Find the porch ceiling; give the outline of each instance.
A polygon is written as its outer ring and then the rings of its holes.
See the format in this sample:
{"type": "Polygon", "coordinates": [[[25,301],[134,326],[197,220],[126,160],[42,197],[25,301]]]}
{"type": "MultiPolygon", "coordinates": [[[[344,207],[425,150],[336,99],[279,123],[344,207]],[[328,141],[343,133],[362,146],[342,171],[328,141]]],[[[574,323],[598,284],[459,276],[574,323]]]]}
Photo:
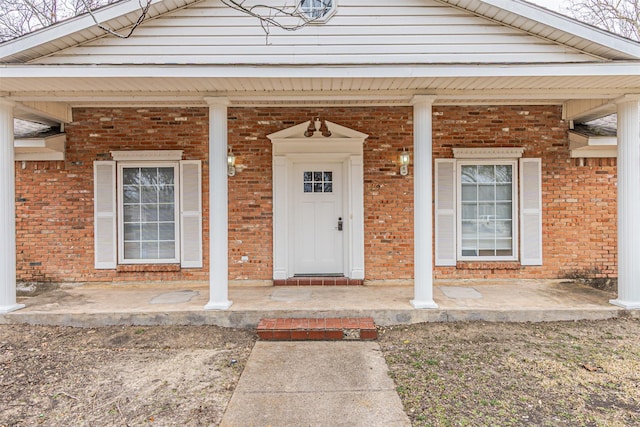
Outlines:
{"type": "Polygon", "coordinates": [[[214,96],[228,97],[234,105],[347,105],[351,104],[372,105],[409,105],[414,94],[428,94],[437,96],[436,104],[559,103],[574,99],[614,99],[629,93],[640,93],[640,68],[634,63],[602,68],[595,64],[544,68],[528,67],[498,67],[490,69],[481,67],[439,68],[404,67],[377,69],[339,68],[293,68],[285,71],[272,69],[242,68],[195,68],[188,70],[168,67],[121,70],[117,68],[97,68],[91,73],[68,66],[53,72],[50,68],[26,67],[23,75],[21,67],[0,67],[0,96],[6,96],[17,101],[34,101],[65,102],[73,106],[92,105],[129,104],[204,105],[204,98],[214,96]]]}

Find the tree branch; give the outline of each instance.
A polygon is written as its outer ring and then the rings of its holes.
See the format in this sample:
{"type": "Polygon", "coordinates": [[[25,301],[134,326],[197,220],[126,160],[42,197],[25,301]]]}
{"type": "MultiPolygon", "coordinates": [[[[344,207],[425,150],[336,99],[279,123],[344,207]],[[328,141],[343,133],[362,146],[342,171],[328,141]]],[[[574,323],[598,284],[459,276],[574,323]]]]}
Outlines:
{"type": "Polygon", "coordinates": [[[130,37],[136,29],[145,19],[147,15],[149,9],[151,5],[151,0],[146,0],[146,4],[143,4],[141,0],[139,2],[141,10],[141,14],[133,25],[127,33],[121,34],[109,27],[105,25],[98,22],[97,18],[92,10],[87,3],[87,0],[82,0],[82,1],[91,17],[98,27],[109,34],[116,36],[116,37],[125,39],[130,37]]]}

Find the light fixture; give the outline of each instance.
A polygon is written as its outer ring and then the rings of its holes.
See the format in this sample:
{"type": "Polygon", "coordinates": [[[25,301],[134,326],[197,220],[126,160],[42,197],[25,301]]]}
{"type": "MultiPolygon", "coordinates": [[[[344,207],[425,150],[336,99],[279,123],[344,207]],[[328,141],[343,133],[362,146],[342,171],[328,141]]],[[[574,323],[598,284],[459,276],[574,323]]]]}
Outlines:
{"type": "Polygon", "coordinates": [[[408,170],[408,166],[410,162],[410,155],[404,148],[402,153],[401,153],[399,157],[400,169],[400,175],[404,176],[408,175],[409,171],[408,170]]]}
{"type": "Polygon", "coordinates": [[[332,135],[331,131],[329,131],[328,127],[326,124],[325,120],[322,120],[319,130],[321,133],[323,137],[329,137],[332,135]]]}
{"type": "Polygon", "coordinates": [[[304,134],[305,137],[312,137],[318,131],[325,137],[330,137],[332,134],[327,125],[325,120],[321,120],[318,116],[309,121],[309,124],[304,134]]]}
{"type": "Polygon", "coordinates": [[[316,127],[313,119],[311,119],[307,128],[307,129],[304,134],[305,137],[312,137],[316,131],[316,127]]]}
{"type": "Polygon", "coordinates": [[[235,162],[236,159],[231,147],[229,147],[229,150],[227,158],[228,168],[227,172],[228,176],[235,176],[236,173],[235,162]]]}

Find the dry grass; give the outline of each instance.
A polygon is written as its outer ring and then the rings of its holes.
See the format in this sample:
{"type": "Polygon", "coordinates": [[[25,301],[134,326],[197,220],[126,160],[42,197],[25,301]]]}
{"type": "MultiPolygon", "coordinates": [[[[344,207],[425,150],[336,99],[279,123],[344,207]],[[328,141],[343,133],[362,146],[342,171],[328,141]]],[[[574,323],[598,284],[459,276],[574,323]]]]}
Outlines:
{"type": "Polygon", "coordinates": [[[252,332],[211,327],[111,327],[87,329],[20,325],[0,325],[0,426],[29,425],[66,426],[194,425],[211,426],[219,423],[254,343],[252,332]]]}
{"type": "Polygon", "coordinates": [[[579,426],[621,426],[640,425],[640,321],[625,319],[608,321],[524,324],[467,323],[425,324],[382,329],[380,342],[401,399],[414,426],[478,426],[482,425],[517,426],[525,425],[548,426],[564,425],[579,426]]]}

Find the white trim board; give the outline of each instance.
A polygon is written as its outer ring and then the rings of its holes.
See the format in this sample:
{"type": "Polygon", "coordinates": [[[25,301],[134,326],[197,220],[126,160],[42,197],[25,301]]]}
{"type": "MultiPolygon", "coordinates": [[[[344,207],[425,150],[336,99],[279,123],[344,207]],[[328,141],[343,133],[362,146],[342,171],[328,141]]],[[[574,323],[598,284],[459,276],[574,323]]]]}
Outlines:
{"type": "Polygon", "coordinates": [[[114,161],[177,161],[182,160],[183,150],[129,150],[127,151],[111,151],[111,154],[114,161]]]}
{"type": "Polygon", "coordinates": [[[331,137],[323,137],[317,131],[313,137],[305,137],[304,132],[309,125],[307,121],[267,136],[273,143],[273,245],[273,255],[274,259],[273,280],[285,280],[294,275],[294,268],[291,255],[292,243],[290,231],[293,226],[290,209],[292,201],[291,192],[292,173],[293,165],[298,162],[343,162],[343,167],[345,224],[344,249],[344,276],[354,279],[364,279],[364,197],[363,144],[368,135],[327,121],[327,126],[332,133],[331,137]]]}

